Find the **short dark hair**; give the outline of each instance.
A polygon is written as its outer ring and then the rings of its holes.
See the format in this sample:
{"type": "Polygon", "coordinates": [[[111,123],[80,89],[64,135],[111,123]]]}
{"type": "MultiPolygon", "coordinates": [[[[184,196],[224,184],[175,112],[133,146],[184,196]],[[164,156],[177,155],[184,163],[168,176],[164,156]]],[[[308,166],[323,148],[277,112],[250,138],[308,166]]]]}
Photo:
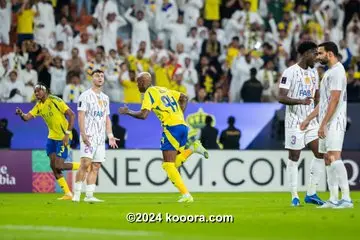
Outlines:
{"type": "Polygon", "coordinates": [[[232,41],[240,41],[239,37],[236,36],[232,38],[232,41]]]}
{"type": "Polygon", "coordinates": [[[105,73],[103,71],[99,69],[95,69],[91,74],[92,77],[95,73],[105,73]]]}
{"type": "Polygon", "coordinates": [[[324,42],[319,45],[319,47],[324,47],[325,51],[327,52],[331,52],[336,56],[338,57],[339,55],[338,47],[337,46],[334,42],[328,41],[329,42],[324,42]]]}
{"type": "Polygon", "coordinates": [[[309,50],[316,49],[318,47],[316,43],[312,41],[306,41],[302,42],[299,46],[298,45],[297,52],[302,55],[309,50]]]}
{"type": "Polygon", "coordinates": [[[206,125],[211,125],[212,121],[213,123],[213,118],[209,115],[207,115],[205,121],[206,125]]]}
{"type": "Polygon", "coordinates": [[[235,117],[231,116],[229,116],[228,119],[228,124],[230,125],[234,125],[235,121],[235,117]]]}
{"type": "Polygon", "coordinates": [[[257,73],[257,69],[255,68],[251,68],[250,70],[250,74],[251,76],[255,76],[257,73]]]}

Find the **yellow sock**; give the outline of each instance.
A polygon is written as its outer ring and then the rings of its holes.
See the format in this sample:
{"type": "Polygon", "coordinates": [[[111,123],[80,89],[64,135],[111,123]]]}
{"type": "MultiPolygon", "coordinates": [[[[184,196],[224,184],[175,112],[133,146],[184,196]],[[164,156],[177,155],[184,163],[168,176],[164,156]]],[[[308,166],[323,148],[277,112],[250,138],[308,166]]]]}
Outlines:
{"type": "Polygon", "coordinates": [[[80,163],[78,162],[73,162],[72,165],[72,170],[78,170],[80,166],[80,163]]]}
{"type": "Polygon", "coordinates": [[[179,191],[182,194],[187,194],[188,192],[188,191],[183,181],[181,176],[176,168],[174,163],[170,162],[164,162],[162,165],[163,169],[167,172],[168,177],[175,186],[179,191]]]}
{"type": "Polygon", "coordinates": [[[175,162],[175,167],[177,168],[181,166],[185,161],[186,163],[186,161],[193,152],[191,149],[187,149],[181,152],[181,153],[177,155],[175,162]]]}
{"type": "Polygon", "coordinates": [[[64,177],[60,177],[62,178],[57,179],[57,181],[60,187],[61,187],[65,194],[71,193],[70,192],[70,190],[66,181],[64,177]]]}

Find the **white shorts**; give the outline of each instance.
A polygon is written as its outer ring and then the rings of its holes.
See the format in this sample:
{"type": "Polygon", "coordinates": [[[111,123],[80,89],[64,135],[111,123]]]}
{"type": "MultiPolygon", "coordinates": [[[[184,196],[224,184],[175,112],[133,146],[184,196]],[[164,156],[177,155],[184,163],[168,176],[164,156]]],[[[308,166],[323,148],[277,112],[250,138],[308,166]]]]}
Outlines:
{"type": "Polygon", "coordinates": [[[342,149],[345,133],[344,131],[329,130],[327,133],[327,136],[323,139],[319,139],[319,152],[322,153],[326,153],[330,151],[342,151],[342,149]]]}
{"type": "Polygon", "coordinates": [[[80,157],[83,158],[83,157],[88,158],[92,160],[92,162],[104,162],[105,160],[105,144],[100,145],[92,144],[91,147],[86,146],[86,144],[82,142],[80,144],[80,157]]]}
{"type": "Polygon", "coordinates": [[[285,128],[285,149],[296,150],[300,150],[304,149],[307,144],[317,139],[318,139],[318,128],[313,128],[302,131],[298,128],[297,129],[289,128],[285,128]]]}

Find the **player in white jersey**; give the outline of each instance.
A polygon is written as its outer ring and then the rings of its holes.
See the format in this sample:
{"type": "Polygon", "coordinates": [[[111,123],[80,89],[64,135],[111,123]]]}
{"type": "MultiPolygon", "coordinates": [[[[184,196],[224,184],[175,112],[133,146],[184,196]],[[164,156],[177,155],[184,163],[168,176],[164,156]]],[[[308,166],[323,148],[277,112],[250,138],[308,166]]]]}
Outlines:
{"type": "Polygon", "coordinates": [[[290,186],[292,196],[291,201],[291,206],[299,206],[300,202],[297,190],[298,172],[298,161],[300,157],[301,150],[307,146],[312,150],[314,157],[311,163],[309,185],[307,193],[305,198],[305,202],[320,205],[324,203],[316,194],[316,188],[319,183],[324,167],[324,156],[318,150],[318,136],[317,134],[319,125],[316,120],[312,120],[309,124],[309,128],[304,131],[300,129],[300,125],[313,110],[319,99],[319,93],[318,89],[319,83],[318,72],[313,68],[316,60],[317,46],[314,42],[304,42],[299,45],[297,50],[301,57],[298,63],[286,69],[283,73],[279,87],[279,102],[286,105],[285,128],[285,148],[289,150],[289,154],[287,164],[287,180],[290,186]]]}
{"type": "Polygon", "coordinates": [[[86,202],[99,202],[103,201],[98,199],[93,196],[95,188],[95,184],[101,163],[105,161],[105,139],[107,134],[109,141],[109,145],[114,148],[118,147],[116,143],[117,138],[115,138],[112,132],[111,120],[109,116],[110,112],[109,103],[109,97],[102,92],[102,88],[104,84],[104,73],[100,70],[94,70],[92,73],[93,83],[92,87],[80,95],[78,102],[78,113],[80,133],[80,150],[81,164],[76,176],[73,201],[78,202],[80,201],[81,189],[86,177],[86,196],[84,200],[86,202]]]}
{"type": "Polygon", "coordinates": [[[347,84],[346,73],[344,67],[338,59],[338,49],[335,43],[331,42],[326,42],[319,45],[318,50],[318,59],[320,63],[328,66],[329,68],[325,73],[322,79],[320,87],[320,103],[302,124],[304,129],[308,126],[310,121],[319,115],[319,119],[320,125],[318,133],[319,137],[319,151],[325,154],[325,159],[331,164],[327,168],[328,182],[330,193],[330,199],[321,207],[326,208],[332,207],[339,208],[352,208],[353,204],[350,197],[350,193],[347,172],[341,157],[342,148],[346,127],[347,119],[346,115],[347,107],[347,94],[346,90],[347,84]],[[342,193],[342,198],[338,203],[338,185],[342,193]]]}

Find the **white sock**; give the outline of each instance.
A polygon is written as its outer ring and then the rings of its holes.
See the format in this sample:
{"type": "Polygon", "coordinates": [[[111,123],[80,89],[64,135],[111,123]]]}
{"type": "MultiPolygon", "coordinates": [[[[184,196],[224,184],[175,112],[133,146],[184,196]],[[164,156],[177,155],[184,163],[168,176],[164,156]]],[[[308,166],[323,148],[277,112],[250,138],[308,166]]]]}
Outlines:
{"type": "Polygon", "coordinates": [[[82,182],[75,182],[74,187],[74,194],[76,195],[80,195],[81,194],[82,186],[82,182]]]}
{"type": "Polygon", "coordinates": [[[337,203],[338,201],[338,181],[336,176],[336,172],[334,170],[331,166],[326,166],[327,180],[328,186],[330,193],[330,201],[337,203]]]}
{"type": "Polygon", "coordinates": [[[324,165],[325,163],[323,159],[313,158],[310,167],[309,186],[308,185],[307,195],[311,196],[312,195],[316,194],[317,187],[320,181],[321,176],[324,170],[324,165]]]}
{"type": "Polygon", "coordinates": [[[342,160],[337,160],[331,163],[331,167],[334,168],[338,179],[340,190],[341,188],[342,195],[342,199],[346,200],[347,201],[351,201],[350,194],[348,179],[347,171],[344,164],[342,160]]]}
{"type": "Polygon", "coordinates": [[[95,190],[95,184],[89,184],[91,185],[86,185],[86,197],[93,197],[93,194],[95,190]]]}
{"type": "Polygon", "coordinates": [[[297,188],[298,174],[298,162],[293,161],[289,159],[287,162],[286,170],[287,174],[287,180],[289,184],[291,192],[292,198],[298,198],[297,188]]]}

